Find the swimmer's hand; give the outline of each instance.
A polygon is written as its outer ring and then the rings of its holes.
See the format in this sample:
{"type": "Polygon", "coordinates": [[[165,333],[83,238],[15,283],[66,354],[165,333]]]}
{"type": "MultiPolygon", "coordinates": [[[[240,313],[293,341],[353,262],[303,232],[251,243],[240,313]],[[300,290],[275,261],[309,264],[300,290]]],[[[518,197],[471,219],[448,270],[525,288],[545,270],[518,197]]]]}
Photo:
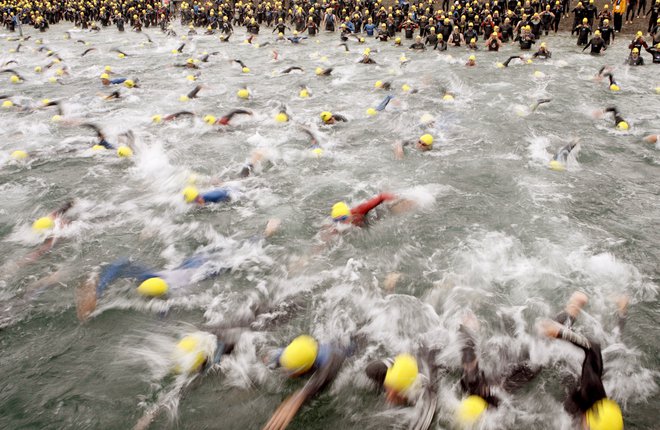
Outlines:
{"type": "Polygon", "coordinates": [[[385,279],[383,283],[383,289],[388,293],[389,293],[393,292],[395,288],[397,283],[401,276],[401,272],[391,272],[387,274],[385,279]]]}
{"type": "Polygon", "coordinates": [[[539,334],[551,338],[558,338],[560,333],[561,325],[555,321],[548,319],[543,319],[538,325],[538,330],[539,334]]]}
{"type": "Polygon", "coordinates": [[[276,218],[272,219],[270,219],[267,223],[264,233],[264,237],[268,238],[275,234],[278,230],[281,225],[281,220],[276,218]]]}
{"type": "Polygon", "coordinates": [[[398,142],[394,144],[394,155],[396,160],[402,160],[404,157],[403,144],[400,142],[398,142]]]}

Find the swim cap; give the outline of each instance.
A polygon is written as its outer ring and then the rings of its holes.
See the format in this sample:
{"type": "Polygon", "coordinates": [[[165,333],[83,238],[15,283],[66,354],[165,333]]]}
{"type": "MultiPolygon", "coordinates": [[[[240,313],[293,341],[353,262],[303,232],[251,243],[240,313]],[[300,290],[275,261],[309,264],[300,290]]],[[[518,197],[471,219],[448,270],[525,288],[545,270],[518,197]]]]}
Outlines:
{"type": "Polygon", "coordinates": [[[60,122],[62,119],[63,118],[59,115],[53,115],[52,119],[51,117],[51,122],[60,122]]]}
{"type": "Polygon", "coordinates": [[[173,54],[179,54],[179,51],[175,49],[172,49],[171,52],[173,54]]]}
{"type": "Polygon", "coordinates": [[[642,31],[638,31],[636,34],[636,36],[637,38],[642,37],[643,37],[643,35],[642,31]]]}
{"type": "Polygon", "coordinates": [[[376,83],[374,85],[375,88],[382,88],[383,86],[383,82],[379,80],[380,81],[376,81],[376,83]]]}
{"type": "Polygon", "coordinates": [[[243,67],[242,69],[242,73],[249,73],[250,71],[251,70],[247,67],[243,67]]]}
{"type": "Polygon", "coordinates": [[[107,73],[103,73],[100,77],[100,79],[109,79],[109,75],[107,73]]]}
{"type": "Polygon", "coordinates": [[[482,397],[475,395],[471,395],[461,402],[457,411],[457,418],[460,423],[464,425],[470,425],[477,421],[477,420],[487,408],[488,404],[482,397]]]}
{"type": "Polygon", "coordinates": [[[56,70],[56,75],[59,76],[63,76],[64,74],[64,70],[61,68],[60,68],[56,70]]]}
{"type": "Polygon", "coordinates": [[[141,295],[149,297],[158,297],[163,295],[167,293],[169,288],[167,283],[163,279],[159,277],[153,277],[144,281],[138,286],[137,291],[141,295]]]}
{"type": "Polygon", "coordinates": [[[21,82],[20,78],[16,75],[12,75],[10,78],[10,82],[16,84],[21,82]]]}
{"type": "Polygon", "coordinates": [[[534,77],[540,78],[541,77],[546,76],[543,73],[537,70],[537,71],[534,72],[534,77]]]}
{"type": "Polygon", "coordinates": [[[421,143],[425,146],[427,146],[432,147],[433,141],[434,140],[432,135],[430,134],[423,134],[419,139],[420,143],[421,143]]]}
{"type": "Polygon", "coordinates": [[[549,163],[549,168],[552,170],[557,171],[561,171],[565,170],[565,166],[560,162],[557,160],[551,160],[549,163]]]}
{"type": "Polygon", "coordinates": [[[14,106],[13,102],[9,100],[5,100],[4,102],[3,100],[2,107],[5,108],[10,108],[14,106]]]}
{"type": "Polygon", "coordinates": [[[620,89],[620,88],[616,83],[615,85],[614,83],[610,85],[609,89],[612,91],[619,91],[620,89]]]}
{"type": "Polygon", "coordinates": [[[586,413],[586,419],[589,430],[622,430],[624,427],[622,415],[621,411],[617,403],[610,399],[606,398],[595,403],[586,413]]]}
{"type": "Polygon", "coordinates": [[[121,53],[119,53],[118,56],[118,58],[123,59],[125,56],[125,54],[121,53]]]}
{"type": "Polygon", "coordinates": [[[289,119],[288,115],[284,112],[279,112],[275,117],[276,122],[278,122],[283,123],[288,121],[289,119]]]}
{"type": "Polygon", "coordinates": [[[46,105],[50,103],[51,101],[50,99],[46,98],[45,98],[41,100],[41,103],[44,105],[46,105]]]}
{"type": "Polygon", "coordinates": [[[175,365],[173,370],[177,373],[193,373],[199,370],[207,359],[207,355],[204,350],[201,340],[198,336],[192,335],[188,335],[184,337],[177,343],[175,353],[175,358],[178,364],[175,365]]]}
{"type": "Polygon", "coordinates": [[[203,121],[208,124],[211,125],[215,124],[217,119],[216,118],[215,116],[211,115],[206,115],[203,117],[203,121]]]}
{"type": "Polygon", "coordinates": [[[346,203],[342,201],[334,204],[331,211],[331,217],[335,220],[339,220],[339,219],[344,217],[348,217],[351,215],[351,211],[349,207],[346,203]]]}
{"type": "Polygon", "coordinates": [[[52,217],[48,216],[49,217],[43,217],[38,219],[33,223],[32,228],[37,231],[47,230],[48,229],[52,229],[55,225],[54,221],[52,217]]]}
{"type": "Polygon", "coordinates": [[[42,70],[41,66],[36,66],[34,69],[35,72],[37,73],[41,73],[42,71],[42,70]]]}
{"type": "Polygon", "coordinates": [[[197,78],[193,75],[187,75],[186,78],[187,80],[192,81],[196,81],[197,78]]]}
{"type": "Polygon", "coordinates": [[[403,84],[402,87],[402,91],[407,92],[411,90],[411,87],[407,84],[403,84]]]}
{"type": "Polygon", "coordinates": [[[290,372],[295,373],[302,373],[310,369],[313,365],[318,353],[318,344],[315,339],[308,335],[301,335],[294,339],[284,350],[280,356],[279,361],[281,366],[290,372]]]}
{"type": "Polygon", "coordinates": [[[237,96],[242,99],[248,99],[250,95],[249,91],[245,88],[241,88],[243,89],[239,89],[237,93],[237,96]]]}
{"type": "Polygon", "coordinates": [[[134,81],[130,79],[126,79],[128,80],[124,81],[124,85],[128,88],[133,88],[135,85],[134,81]]]}
{"type": "Polygon", "coordinates": [[[476,56],[474,55],[470,55],[469,60],[472,61],[476,61],[476,56]]]}
{"type": "Polygon", "coordinates": [[[632,52],[635,53],[639,53],[639,49],[637,48],[633,48],[632,52]]]}
{"type": "Polygon", "coordinates": [[[199,195],[199,194],[198,190],[194,187],[185,187],[182,193],[186,202],[189,203],[193,202],[199,195]]]}
{"type": "Polygon", "coordinates": [[[587,18],[583,18],[582,22],[585,23],[589,22],[588,21],[588,19],[587,18]]]}
{"type": "Polygon", "coordinates": [[[124,158],[130,157],[134,154],[131,148],[127,146],[121,146],[117,149],[117,153],[119,157],[124,158]]]}
{"type": "Polygon", "coordinates": [[[190,100],[188,96],[186,95],[182,95],[179,97],[179,101],[182,102],[188,102],[190,100]]]}
{"type": "Polygon", "coordinates": [[[377,115],[378,111],[375,109],[370,107],[366,110],[366,114],[369,116],[373,116],[377,115]]]}
{"type": "Polygon", "coordinates": [[[315,70],[315,74],[318,75],[324,74],[323,73],[323,69],[321,67],[317,67],[315,70]]]}
{"type": "Polygon", "coordinates": [[[332,113],[328,111],[324,111],[320,114],[320,118],[325,122],[329,121],[332,117],[332,113]]]}
{"type": "Polygon", "coordinates": [[[527,59],[526,62],[526,64],[533,64],[533,63],[532,59],[527,59]]]}
{"type": "Polygon", "coordinates": [[[104,150],[108,149],[104,146],[96,144],[92,146],[92,150],[98,151],[100,150],[104,150]]]}
{"type": "Polygon", "coordinates": [[[152,122],[157,124],[162,122],[162,116],[158,114],[157,114],[151,117],[152,122]]]}
{"type": "Polygon", "coordinates": [[[28,156],[27,152],[26,152],[22,150],[16,150],[11,153],[11,158],[17,160],[19,160],[27,158],[28,156]]]}
{"type": "Polygon", "coordinates": [[[300,90],[299,95],[300,98],[307,98],[309,97],[309,93],[307,89],[305,88],[304,88],[300,90]]]}
{"type": "Polygon", "coordinates": [[[106,72],[110,72],[111,71],[111,67],[108,65],[107,64],[104,68],[105,73],[106,72]]]}
{"type": "Polygon", "coordinates": [[[323,154],[323,149],[319,148],[316,148],[311,151],[318,157],[316,158],[320,158],[323,154]]]}
{"type": "Polygon", "coordinates": [[[617,124],[617,128],[621,130],[628,130],[629,128],[629,126],[627,122],[626,121],[622,121],[617,124]]]}
{"type": "Polygon", "coordinates": [[[418,368],[416,360],[414,357],[408,354],[400,354],[395,359],[391,367],[387,371],[383,385],[387,388],[398,392],[402,392],[408,389],[413,384],[417,377],[418,373],[418,368]]]}
{"type": "Polygon", "coordinates": [[[395,39],[395,43],[397,44],[401,44],[401,39],[400,37],[396,37],[395,39]]]}

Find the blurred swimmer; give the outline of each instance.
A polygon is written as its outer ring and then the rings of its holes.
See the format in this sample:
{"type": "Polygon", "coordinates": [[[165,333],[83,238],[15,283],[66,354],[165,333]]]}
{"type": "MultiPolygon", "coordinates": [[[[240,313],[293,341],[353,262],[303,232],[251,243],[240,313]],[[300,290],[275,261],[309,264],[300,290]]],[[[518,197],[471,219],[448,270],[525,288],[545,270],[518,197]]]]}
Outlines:
{"type": "Polygon", "coordinates": [[[302,405],[322,391],[335,379],[348,353],[346,349],[334,344],[319,344],[312,336],[302,335],[296,338],[285,348],[277,350],[272,356],[270,363],[271,368],[280,368],[285,371],[289,378],[293,378],[310,375],[309,379],[302,388],[298,390],[284,400],[263,428],[263,430],[283,430],[289,425],[302,405]]]}
{"type": "Polygon", "coordinates": [[[404,155],[404,148],[407,146],[413,146],[417,149],[422,152],[430,151],[433,147],[433,143],[434,139],[432,135],[428,134],[424,134],[419,138],[417,142],[410,141],[400,142],[395,143],[394,148],[394,154],[396,159],[399,160],[403,159],[404,155]]]}

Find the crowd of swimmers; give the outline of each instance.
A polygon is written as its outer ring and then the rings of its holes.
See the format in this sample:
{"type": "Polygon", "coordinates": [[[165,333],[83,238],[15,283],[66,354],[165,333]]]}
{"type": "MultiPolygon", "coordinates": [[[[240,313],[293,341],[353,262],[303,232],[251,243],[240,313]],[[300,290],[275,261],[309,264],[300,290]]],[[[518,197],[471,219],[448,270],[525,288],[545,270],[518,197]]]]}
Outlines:
{"type": "MultiPolygon", "coordinates": [[[[577,44],[597,55],[605,51],[621,30],[622,8],[620,0],[598,12],[593,0],[585,5],[579,2],[571,12],[568,1],[444,1],[440,5],[431,0],[387,6],[378,1],[354,2],[215,2],[182,2],[178,12],[152,0],[75,2],[22,1],[0,1],[4,26],[10,31],[23,31],[22,26],[32,26],[42,32],[63,20],[94,32],[113,25],[121,32],[127,26],[136,32],[153,26],[174,37],[171,21],[178,16],[190,35],[218,33],[222,41],[227,43],[237,27],[244,27],[252,44],[263,25],[278,35],[273,43],[301,43],[321,31],[338,32],[341,44],[353,39],[359,45],[368,37],[402,46],[415,50],[445,50],[462,45],[470,50],[498,51],[503,43],[517,42],[522,50],[530,50],[540,38],[558,30],[562,19],[573,13],[572,33],[577,35],[577,44]]],[[[563,311],[553,319],[543,319],[538,326],[539,336],[568,342],[585,353],[581,373],[564,404],[579,426],[593,430],[617,430],[623,428],[622,412],[603,387],[602,376],[607,363],[603,361],[599,339],[587,338],[573,327],[589,298],[582,292],[573,293],[563,311]]],[[[280,368],[286,378],[309,378],[305,384],[282,402],[264,429],[284,429],[293,419],[300,408],[332,383],[345,362],[357,354],[362,346],[359,341],[321,343],[308,334],[300,334],[283,347],[266,353],[265,361],[271,369],[280,368]]],[[[376,392],[382,393],[389,404],[401,407],[423,405],[411,428],[428,429],[435,416],[439,380],[451,365],[443,362],[438,345],[426,345],[415,350],[405,350],[392,357],[382,357],[366,365],[364,372],[376,392]]],[[[200,280],[220,275],[231,268],[213,265],[215,254],[211,251],[194,254],[173,269],[154,269],[128,259],[119,259],[89,276],[79,291],[77,311],[82,322],[89,319],[112,283],[121,278],[135,280],[137,293],[148,298],[163,298],[200,280]]],[[[530,365],[528,357],[510,365],[510,373],[488,380],[480,365],[478,347],[479,319],[467,311],[458,331],[461,353],[458,396],[462,398],[454,420],[462,426],[470,426],[501,405],[501,393],[513,393],[544,370],[530,365]]],[[[237,338],[223,329],[187,334],[177,343],[173,374],[199,374],[233,352],[237,338]]],[[[352,206],[342,200],[329,207],[330,221],[318,235],[325,242],[351,228],[367,228],[377,207],[393,214],[414,210],[417,203],[392,193],[381,193],[366,201],[352,206]]],[[[136,149],[131,131],[118,136],[118,143],[110,143],[99,125],[66,119],[60,102],[45,101],[38,107],[20,106],[4,95],[2,107],[27,110],[57,107],[57,121],[92,130],[96,136],[93,150],[116,150],[121,157],[131,157],[136,149]]],[[[651,54],[653,63],[660,63],[660,0],[649,7],[648,41],[640,30],[630,42],[627,65],[644,65],[643,50],[651,54]]],[[[67,215],[75,203],[70,201],[33,224],[34,229],[47,235],[40,248],[19,260],[16,267],[25,266],[51,250],[57,241],[56,228],[68,223],[67,215]]],[[[228,204],[236,198],[235,190],[227,186],[203,191],[191,186],[183,188],[181,200],[193,205],[228,204]]],[[[394,143],[394,158],[403,158],[407,147],[424,153],[433,149],[434,136],[426,132],[417,138],[394,143]]],[[[106,67],[100,77],[103,86],[140,87],[139,80],[114,75],[110,67],[106,67]]],[[[550,168],[561,171],[579,144],[573,141],[559,150],[550,163],[550,168]]],[[[202,119],[210,125],[226,126],[238,115],[253,115],[249,110],[235,109],[217,118],[209,114],[202,119]]],[[[548,59],[553,55],[544,41],[530,57],[513,56],[497,66],[508,67],[512,60],[548,59]]],[[[263,152],[255,151],[237,176],[248,177],[265,159],[263,152]]],[[[607,107],[600,114],[613,116],[615,128],[626,131],[630,126],[616,107],[607,107]]],[[[349,120],[341,114],[324,111],[319,114],[321,125],[329,127],[349,120]]],[[[158,124],[196,115],[188,110],[166,115],[154,115],[153,122],[158,124]]],[[[214,54],[206,54],[200,59],[191,59],[175,66],[196,70],[214,54]]],[[[277,232],[281,221],[272,219],[257,240],[266,240],[277,232]]],[[[615,305],[621,331],[627,311],[627,300],[624,296],[615,305]]],[[[611,91],[620,90],[609,68],[603,68],[596,77],[609,79],[611,91]]],[[[317,138],[308,130],[303,130],[310,138],[310,149],[319,155],[322,151],[317,138]]],[[[387,96],[379,106],[367,112],[371,115],[386,108],[393,96],[387,96]]],[[[184,100],[197,97],[202,87],[198,85],[193,91],[180,97],[184,100]]],[[[27,152],[16,150],[11,157],[19,161],[29,156],[27,152]]],[[[20,83],[24,78],[8,68],[12,83],[20,83]]],[[[278,122],[290,121],[284,108],[275,116],[278,122]]],[[[375,64],[367,48],[360,63],[375,64]]],[[[389,91],[391,83],[378,81],[375,88],[389,91]]],[[[318,68],[315,74],[327,77],[333,70],[318,68]]],[[[237,92],[239,98],[251,97],[246,87],[237,92]]],[[[55,52],[50,67],[63,61],[55,52]]],[[[476,57],[472,54],[465,65],[476,66],[476,57]]],[[[645,140],[655,143],[659,137],[650,134],[645,140]]],[[[151,413],[142,423],[147,426],[155,416],[151,413]]],[[[309,97],[309,90],[301,88],[300,97],[309,97]]],[[[645,0],[637,10],[647,13],[645,0]]],[[[121,97],[117,90],[105,99],[121,97]]],[[[549,101],[540,99],[533,109],[549,101]]],[[[445,100],[453,98],[452,93],[444,93],[445,100]]],[[[237,60],[244,72],[249,67],[237,60]]],[[[29,37],[17,39],[27,43],[29,37]]]]}

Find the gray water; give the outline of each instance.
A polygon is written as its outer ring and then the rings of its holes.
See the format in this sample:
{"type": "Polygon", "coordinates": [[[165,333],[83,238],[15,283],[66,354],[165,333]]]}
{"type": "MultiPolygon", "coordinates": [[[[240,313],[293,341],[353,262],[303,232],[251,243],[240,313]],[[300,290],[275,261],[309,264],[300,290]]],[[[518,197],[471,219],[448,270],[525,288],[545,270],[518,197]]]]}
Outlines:
{"type": "MultiPolygon", "coordinates": [[[[659,132],[660,103],[658,66],[624,67],[627,41],[620,40],[600,58],[582,54],[567,35],[546,37],[554,59],[500,69],[495,65],[520,51],[512,45],[497,53],[477,52],[477,68],[464,68],[469,52],[457,47],[444,54],[405,52],[409,62],[400,65],[401,48],[371,40],[344,53],[336,35],[324,35],[301,44],[258,47],[242,43],[242,29],[227,45],[210,35],[187,38],[183,55],[170,53],[183,41],[151,31],[152,46],[143,35],[105,30],[98,34],[74,31],[70,41],[63,38],[67,25],[55,25],[47,34],[33,34],[18,54],[9,52],[18,42],[1,41],[0,59],[25,77],[25,83],[12,85],[3,73],[0,92],[22,106],[38,106],[43,98],[64,101],[64,122],[51,122],[55,110],[0,109],[0,256],[3,266],[0,294],[2,304],[0,418],[1,428],[130,428],[163,395],[188,382],[177,408],[158,415],[152,428],[260,428],[288,393],[300,386],[265,368],[261,360],[264,353],[305,331],[326,342],[361,335],[368,345],[347,361],[332,389],[301,410],[291,429],[406,427],[411,411],[387,406],[369,387],[362,370],[369,360],[415,350],[422,343],[443,348],[440,360],[451,369],[459,365],[456,329],[468,309],[480,319],[481,366],[495,374],[517,350],[529,349],[532,361],[547,368],[531,385],[486,415],[482,428],[572,428],[562,406],[565,382],[579,373],[582,355],[568,344],[539,340],[534,327],[538,318],[555,315],[575,289],[591,297],[577,325],[579,330],[603,341],[606,392],[623,407],[626,428],[656,428],[660,404],[657,390],[660,185],[658,181],[659,147],[641,142],[644,135],[659,132]],[[215,250],[233,271],[176,292],[166,300],[138,298],[133,281],[113,283],[87,324],[76,319],[75,292],[90,271],[125,256],[156,268],[174,267],[199,250],[215,250]],[[266,303],[281,318],[258,324],[242,337],[236,352],[211,374],[190,382],[166,378],[168,353],[183,334],[248,315],[256,303],[266,303]],[[416,200],[416,211],[399,216],[385,215],[367,230],[348,233],[324,247],[315,235],[328,222],[331,205],[340,199],[355,205],[384,190],[416,200]],[[44,240],[30,225],[72,197],[76,202],[68,225],[56,227],[57,247],[37,262],[15,271],[13,264],[44,240]],[[66,121],[91,121],[101,126],[111,142],[128,129],[136,134],[136,155],[129,159],[91,150],[95,135],[66,121]],[[202,208],[187,207],[180,194],[193,175],[201,191],[227,180],[240,196],[235,202],[202,208]],[[139,78],[141,89],[121,88],[122,100],[105,102],[99,95],[111,93],[98,79],[106,64],[121,77],[139,78]],[[427,131],[435,136],[433,152],[408,151],[403,161],[394,160],[392,146],[396,140],[414,140],[427,131]],[[70,74],[51,84],[57,66],[39,75],[33,69],[51,62],[35,43],[38,37],[64,60],[70,74]],[[576,138],[582,150],[563,173],[547,169],[554,152],[576,138]],[[623,334],[613,333],[614,298],[623,293],[631,297],[629,318],[623,334]],[[200,119],[209,113],[219,117],[233,108],[252,109],[253,117],[237,117],[227,129],[209,126],[200,119]],[[238,182],[235,175],[256,148],[271,160],[254,176],[238,182]],[[170,65],[217,50],[194,83],[185,79],[190,72],[170,65]],[[376,80],[391,80],[395,98],[383,113],[369,118],[365,109],[376,106],[387,93],[373,88],[376,80]],[[612,118],[595,118],[592,112],[615,104],[632,127],[626,132],[614,130],[612,118]],[[607,63],[623,90],[616,94],[592,77],[607,63]],[[150,117],[186,109],[198,117],[154,126],[150,117]],[[281,231],[269,241],[253,241],[271,217],[282,219],[281,231]],[[320,126],[319,115],[324,109],[347,116],[350,122],[332,127],[320,126]],[[312,153],[301,123],[315,132],[324,150],[321,158],[312,153]],[[383,281],[391,271],[403,274],[392,294],[383,290],[383,281]],[[204,86],[197,99],[182,104],[178,98],[200,83],[204,86]],[[366,45],[379,65],[355,64],[366,45]],[[273,121],[282,103],[293,120],[283,125],[273,121]],[[315,67],[335,67],[331,77],[314,76],[315,67]],[[540,97],[553,99],[532,114],[529,106],[540,97]],[[18,148],[31,155],[19,163],[9,157],[18,148]],[[238,100],[235,92],[246,84],[252,99],[238,100]],[[280,76],[280,71],[296,64],[306,71],[280,76]],[[306,85],[313,97],[299,99],[299,85],[306,85]],[[252,71],[244,75],[233,58],[242,59],[252,71]],[[442,101],[443,88],[455,95],[454,102],[442,101]],[[425,113],[435,118],[431,126],[420,123],[425,113]],[[120,48],[129,55],[121,60],[110,48],[120,48]],[[56,272],[54,282],[38,281],[56,272]],[[419,92],[403,93],[403,83],[419,92]],[[98,50],[79,57],[90,46],[98,50]]],[[[451,428],[454,409],[460,400],[457,369],[441,377],[435,428],[451,428]]],[[[258,42],[273,41],[265,28],[258,42]]]]}

